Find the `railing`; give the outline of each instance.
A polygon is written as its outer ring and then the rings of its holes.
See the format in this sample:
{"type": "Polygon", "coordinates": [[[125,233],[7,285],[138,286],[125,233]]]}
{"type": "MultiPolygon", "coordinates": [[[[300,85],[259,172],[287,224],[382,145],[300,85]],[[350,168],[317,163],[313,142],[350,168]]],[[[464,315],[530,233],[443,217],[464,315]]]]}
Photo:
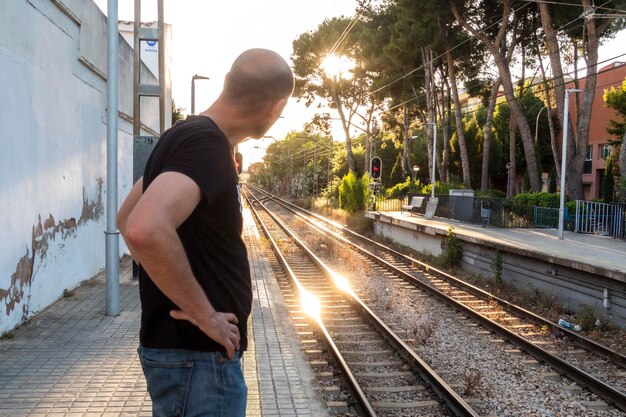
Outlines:
{"type": "MultiPolygon", "coordinates": [[[[535,206],[534,209],[535,227],[540,228],[557,228],[559,220],[559,208],[543,207],[535,206]]],[[[564,215],[564,220],[566,224],[569,222],[569,212],[567,208],[565,208],[564,215]]]]}
{"type": "Polygon", "coordinates": [[[376,202],[376,211],[401,211],[402,201],[401,199],[393,198],[388,198],[378,195],[376,202]]]}
{"type": "MultiPolygon", "coordinates": [[[[495,198],[479,198],[463,196],[437,195],[438,202],[435,214],[435,216],[443,218],[452,219],[464,222],[489,226],[508,228],[530,228],[535,226],[535,217],[534,208],[529,206],[521,206],[504,203],[504,200],[495,198]]],[[[422,196],[429,200],[430,195],[409,193],[404,201],[410,201],[412,196],[422,196]]],[[[426,209],[426,203],[417,212],[423,215],[426,209]]]]}
{"type": "MultiPolygon", "coordinates": [[[[504,199],[494,198],[480,198],[461,196],[438,195],[438,204],[434,215],[437,217],[451,219],[485,226],[507,228],[558,228],[559,208],[529,206],[520,206],[506,203],[504,199]]],[[[564,215],[565,229],[583,233],[590,233],[607,236],[626,238],[626,205],[597,203],[578,201],[575,216],[566,209],[564,215]]],[[[377,196],[376,210],[381,211],[401,211],[402,204],[407,204],[413,196],[421,196],[426,199],[425,203],[413,213],[424,215],[427,207],[426,201],[430,199],[430,195],[424,194],[409,193],[402,199],[388,199],[383,196],[377,196]]]]}
{"type": "Polygon", "coordinates": [[[620,237],[624,238],[624,206],[617,204],[611,204],[590,202],[577,200],[576,205],[575,231],[581,233],[589,233],[603,236],[620,237]]]}

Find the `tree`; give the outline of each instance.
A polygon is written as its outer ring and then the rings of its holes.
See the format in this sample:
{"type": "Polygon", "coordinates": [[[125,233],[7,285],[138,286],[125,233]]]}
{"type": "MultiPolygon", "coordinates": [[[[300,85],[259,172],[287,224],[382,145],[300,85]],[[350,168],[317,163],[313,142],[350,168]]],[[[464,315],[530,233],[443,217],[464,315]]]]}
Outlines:
{"type": "Polygon", "coordinates": [[[391,171],[388,187],[390,187],[396,184],[400,183],[404,181],[404,174],[402,166],[402,154],[398,153],[396,160],[391,171]]]}
{"type": "Polygon", "coordinates": [[[185,115],[184,114],[185,109],[182,107],[177,106],[174,100],[173,99],[171,104],[172,108],[172,119],[171,121],[173,126],[178,120],[184,119],[185,115]]]}
{"type": "Polygon", "coordinates": [[[316,31],[312,31],[301,34],[293,43],[292,60],[294,64],[295,84],[294,94],[301,99],[303,99],[308,107],[320,99],[325,101],[337,111],[345,136],[345,144],[348,166],[350,172],[356,172],[357,166],[352,147],[350,127],[358,127],[353,121],[355,116],[359,117],[365,122],[366,128],[361,128],[370,138],[373,125],[373,115],[376,104],[373,96],[368,94],[373,75],[365,68],[357,41],[360,30],[358,19],[342,18],[327,19],[319,25],[316,31]],[[354,63],[353,68],[344,68],[342,74],[332,74],[329,60],[335,60],[335,64],[354,63]]]}
{"type": "Polygon", "coordinates": [[[605,169],[603,181],[603,199],[605,203],[610,203],[613,201],[615,181],[613,163],[613,156],[610,154],[605,163],[605,169]]]}
{"type": "Polygon", "coordinates": [[[619,179],[618,186],[621,202],[626,204],[626,81],[625,79],[620,88],[612,88],[605,90],[603,98],[608,107],[614,109],[621,120],[611,120],[607,128],[607,132],[617,137],[616,146],[618,148],[619,160],[619,179]]]}
{"type": "MultiPolygon", "coordinates": [[[[567,31],[567,35],[574,45],[574,63],[577,56],[578,47],[582,47],[586,68],[584,91],[582,93],[582,103],[576,98],[577,127],[575,131],[570,131],[572,140],[568,142],[567,181],[567,190],[569,198],[582,200],[584,196],[582,178],[582,173],[589,141],[589,130],[596,87],[599,45],[603,37],[609,36],[624,25],[624,19],[617,19],[615,13],[620,1],[610,0],[602,3],[602,7],[596,8],[591,0],[582,0],[582,15],[581,8],[576,8],[552,5],[542,2],[539,5],[544,32],[554,79],[554,87],[556,103],[558,109],[557,113],[561,126],[563,122],[565,87],[562,68],[562,60],[560,52],[564,47],[560,44],[554,28],[554,23],[573,22],[580,18],[584,19],[581,24],[567,31]]],[[[577,79],[574,86],[578,87],[577,79]]],[[[570,129],[570,125],[565,128],[570,129]]]]}
{"type": "Polygon", "coordinates": [[[421,66],[421,54],[414,41],[415,35],[411,19],[399,11],[403,6],[401,1],[389,3],[377,9],[370,6],[363,6],[359,9],[364,21],[360,38],[361,53],[364,58],[365,66],[370,73],[376,74],[371,87],[371,95],[376,95],[380,101],[386,99],[387,110],[382,120],[395,132],[397,138],[402,141],[402,163],[403,175],[410,173],[411,168],[410,151],[410,136],[409,131],[412,120],[420,114],[420,103],[415,100],[414,91],[421,91],[423,84],[423,79],[414,69],[421,66]]]}
{"type": "Polygon", "coordinates": [[[489,188],[489,164],[491,144],[493,136],[493,132],[492,128],[493,122],[493,114],[495,110],[497,95],[500,85],[500,80],[498,79],[493,84],[490,92],[487,110],[486,121],[484,129],[483,138],[482,160],[481,173],[481,192],[486,193],[489,188]]]}
{"type": "Polygon", "coordinates": [[[465,1],[449,0],[452,12],[459,23],[485,46],[489,52],[498,70],[500,79],[513,117],[521,135],[525,156],[528,162],[528,173],[532,191],[538,192],[541,188],[541,182],[536,163],[536,157],[531,129],[515,94],[510,67],[510,59],[519,39],[515,33],[518,21],[516,12],[511,9],[511,0],[504,0],[494,7],[501,12],[500,26],[497,33],[490,33],[487,27],[480,27],[477,22],[485,22],[485,25],[493,21],[482,14],[494,11],[493,2],[481,1],[474,1],[469,4],[465,1]],[[513,29],[513,34],[508,32],[513,29]]]}

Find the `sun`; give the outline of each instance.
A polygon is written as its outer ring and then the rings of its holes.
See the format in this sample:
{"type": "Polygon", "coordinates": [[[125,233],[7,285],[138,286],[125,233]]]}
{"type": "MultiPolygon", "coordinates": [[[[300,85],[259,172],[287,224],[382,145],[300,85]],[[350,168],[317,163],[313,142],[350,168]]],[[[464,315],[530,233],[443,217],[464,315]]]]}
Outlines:
{"type": "Polygon", "coordinates": [[[326,75],[332,77],[337,77],[345,79],[349,79],[353,77],[352,71],[356,65],[354,60],[345,56],[338,56],[333,54],[325,57],[322,62],[321,66],[326,75]]]}

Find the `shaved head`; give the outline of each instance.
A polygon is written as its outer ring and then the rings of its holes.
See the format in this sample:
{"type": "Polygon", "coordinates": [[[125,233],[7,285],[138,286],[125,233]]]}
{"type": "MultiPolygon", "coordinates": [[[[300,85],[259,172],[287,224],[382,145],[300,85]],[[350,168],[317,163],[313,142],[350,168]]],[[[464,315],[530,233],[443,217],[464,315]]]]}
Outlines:
{"type": "Polygon", "coordinates": [[[225,98],[252,107],[260,106],[287,98],[291,95],[294,87],[294,77],[291,69],[285,60],[278,53],[265,49],[251,49],[242,53],[234,62],[226,78],[223,94],[225,98]]]}

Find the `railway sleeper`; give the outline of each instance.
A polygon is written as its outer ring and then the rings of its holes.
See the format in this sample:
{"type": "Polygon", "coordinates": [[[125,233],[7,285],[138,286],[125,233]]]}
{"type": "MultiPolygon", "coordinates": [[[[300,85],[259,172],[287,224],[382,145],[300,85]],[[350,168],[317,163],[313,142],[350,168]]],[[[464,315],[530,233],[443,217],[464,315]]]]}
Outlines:
{"type": "Polygon", "coordinates": [[[374,408],[390,410],[398,410],[399,413],[402,413],[402,410],[411,409],[419,409],[435,407],[439,408],[440,406],[439,401],[429,400],[422,400],[424,401],[402,402],[391,402],[375,401],[371,403],[374,408]]]}

